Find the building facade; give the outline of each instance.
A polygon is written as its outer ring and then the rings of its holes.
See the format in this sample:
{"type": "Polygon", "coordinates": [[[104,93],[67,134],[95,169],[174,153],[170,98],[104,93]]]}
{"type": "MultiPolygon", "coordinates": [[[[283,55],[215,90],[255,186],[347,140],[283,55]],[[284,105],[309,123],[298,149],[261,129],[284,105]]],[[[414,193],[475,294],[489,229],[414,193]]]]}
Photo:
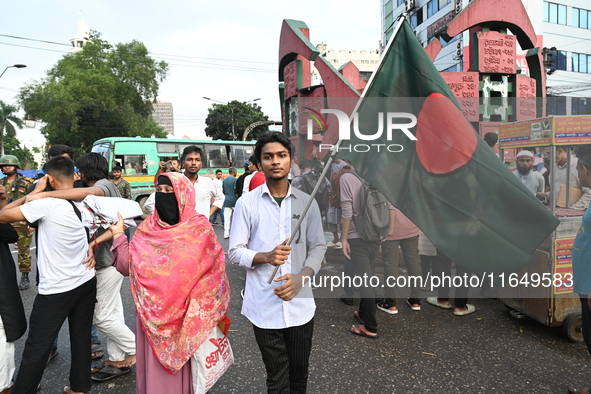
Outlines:
{"type": "MultiPolygon", "coordinates": [[[[339,50],[329,49],[327,44],[321,43],[316,46],[320,56],[322,56],[332,65],[338,70],[344,66],[349,62],[353,63],[358,69],[362,77],[366,76],[365,80],[368,80],[372,72],[373,72],[379,61],[380,54],[378,50],[362,50],[358,51],[354,50],[339,50]]],[[[318,85],[322,84],[322,80],[318,71],[312,63],[311,67],[312,85],[318,85]]]]}
{"type": "Polygon", "coordinates": [[[172,103],[164,102],[166,103],[153,103],[153,111],[152,115],[155,122],[160,126],[164,128],[164,130],[167,134],[174,135],[174,124],[173,107],[172,103]]]}
{"type": "MultiPolygon", "coordinates": [[[[557,0],[553,2],[538,0],[522,0],[538,37],[538,46],[546,49],[547,95],[561,97],[554,100],[552,112],[558,115],[591,113],[591,69],[591,3],[587,0],[557,0]]],[[[465,48],[469,45],[470,33],[465,31],[448,42],[438,37],[438,33],[470,2],[466,0],[381,0],[382,20],[382,38],[384,45],[391,36],[397,17],[404,12],[408,12],[409,21],[421,43],[425,46],[432,40],[439,39],[444,46],[434,62],[439,71],[464,71],[467,64],[464,57],[465,48]]],[[[518,59],[518,66],[522,69],[522,73],[527,74],[527,66],[525,62],[525,55],[523,51],[518,59]]]]}

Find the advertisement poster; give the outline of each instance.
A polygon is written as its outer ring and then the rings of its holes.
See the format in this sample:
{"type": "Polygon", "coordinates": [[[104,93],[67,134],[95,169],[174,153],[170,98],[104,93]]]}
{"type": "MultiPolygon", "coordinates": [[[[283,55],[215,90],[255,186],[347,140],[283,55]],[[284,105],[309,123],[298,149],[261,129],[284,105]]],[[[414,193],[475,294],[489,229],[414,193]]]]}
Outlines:
{"type": "Polygon", "coordinates": [[[552,118],[541,118],[539,119],[503,124],[499,126],[499,147],[503,149],[510,148],[547,146],[552,144],[552,118]]]}
{"type": "Polygon", "coordinates": [[[586,144],[591,143],[591,116],[563,116],[554,118],[554,126],[555,130],[554,135],[554,145],[565,145],[586,144]]]}
{"type": "Polygon", "coordinates": [[[575,238],[571,237],[572,238],[560,238],[555,240],[556,244],[556,253],[553,276],[553,279],[559,278],[562,285],[554,287],[554,294],[558,294],[573,293],[572,270],[572,248],[575,238]]]}

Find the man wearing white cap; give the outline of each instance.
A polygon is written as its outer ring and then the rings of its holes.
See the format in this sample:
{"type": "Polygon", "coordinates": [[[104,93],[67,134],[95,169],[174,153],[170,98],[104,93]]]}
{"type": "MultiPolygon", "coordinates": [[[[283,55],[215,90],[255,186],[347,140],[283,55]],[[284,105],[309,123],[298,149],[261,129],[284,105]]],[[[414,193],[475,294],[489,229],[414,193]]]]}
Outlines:
{"type": "Polygon", "coordinates": [[[517,169],[514,173],[519,180],[535,195],[544,195],[545,189],[545,181],[543,176],[538,172],[532,170],[534,157],[533,152],[526,150],[522,150],[517,155],[517,169]]]}

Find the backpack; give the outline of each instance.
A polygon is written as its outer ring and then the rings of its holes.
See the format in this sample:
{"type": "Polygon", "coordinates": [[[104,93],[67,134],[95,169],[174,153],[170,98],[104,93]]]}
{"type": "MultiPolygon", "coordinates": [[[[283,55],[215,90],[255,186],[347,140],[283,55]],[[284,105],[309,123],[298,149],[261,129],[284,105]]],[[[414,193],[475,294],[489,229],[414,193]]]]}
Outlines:
{"type": "Polygon", "coordinates": [[[355,174],[362,183],[359,195],[359,212],[357,216],[353,218],[357,231],[361,239],[372,242],[381,241],[389,236],[389,212],[388,201],[380,191],[355,174]]]}
{"type": "Polygon", "coordinates": [[[321,179],[321,175],[315,171],[311,171],[302,176],[302,190],[306,193],[311,195],[312,192],[317,183],[320,181],[320,186],[315,196],[315,200],[317,201],[319,208],[321,212],[325,212],[328,207],[329,197],[329,189],[324,179],[325,178],[321,179]]]}

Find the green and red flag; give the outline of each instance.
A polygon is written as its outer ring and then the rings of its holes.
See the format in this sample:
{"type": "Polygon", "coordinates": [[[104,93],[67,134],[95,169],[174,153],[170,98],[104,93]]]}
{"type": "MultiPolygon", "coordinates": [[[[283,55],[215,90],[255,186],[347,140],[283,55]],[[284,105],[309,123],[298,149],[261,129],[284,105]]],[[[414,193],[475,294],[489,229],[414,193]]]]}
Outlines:
{"type": "MultiPolygon", "coordinates": [[[[462,112],[454,96],[405,20],[384,54],[357,107],[358,128],[362,134],[373,134],[379,127],[377,113],[406,112],[414,114],[417,119],[416,129],[411,129],[417,140],[413,140],[398,129],[386,134],[386,122],[382,120],[384,131],[379,139],[370,142],[353,132],[353,121],[349,140],[342,140],[337,156],[351,161],[359,175],[383,192],[390,202],[399,209],[418,226],[437,247],[451,259],[476,273],[517,272],[522,268],[535,250],[560,223],[507,168],[484,141],[477,134],[462,112]],[[371,144],[374,148],[380,144],[386,147],[395,144],[400,147],[387,150],[364,152],[371,144]]],[[[408,123],[408,119],[401,119],[399,123],[408,123]]]]}

